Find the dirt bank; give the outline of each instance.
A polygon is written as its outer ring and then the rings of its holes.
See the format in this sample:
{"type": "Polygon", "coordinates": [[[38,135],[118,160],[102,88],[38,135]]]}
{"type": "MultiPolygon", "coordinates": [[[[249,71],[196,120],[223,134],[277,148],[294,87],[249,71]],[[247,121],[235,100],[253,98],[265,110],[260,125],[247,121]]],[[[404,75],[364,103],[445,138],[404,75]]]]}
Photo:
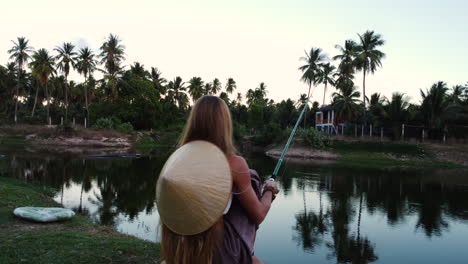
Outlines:
{"type": "MultiPolygon", "coordinates": [[[[308,147],[294,147],[289,149],[286,155],[286,158],[300,159],[315,160],[337,160],[339,156],[335,154],[330,152],[318,150],[308,147]]],[[[276,148],[266,151],[266,155],[268,156],[277,158],[281,156],[282,150],[281,148],[276,148]]]]}
{"type": "Polygon", "coordinates": [[[132,147],[134,142],[138,139],[138,135],[129,135],[113,131],[101,131],[79,128],[64,128],[53,126],[17,125],[19,126],[8,126],[0,127],[0,135],[22,137],[34,147],[61,152],[84,153],[91,150],[92,152],[100,151],[104,152],[109,151],[122,153],[127,151],[132,147]]]}
{"type": "Polygon", "coordinates": [[[468,145],[461,144],[455,145],[432,144],[428,144],[427,147],[436,160],[443,162],[450,162],[461,165],[468,166],[468,145]]]}

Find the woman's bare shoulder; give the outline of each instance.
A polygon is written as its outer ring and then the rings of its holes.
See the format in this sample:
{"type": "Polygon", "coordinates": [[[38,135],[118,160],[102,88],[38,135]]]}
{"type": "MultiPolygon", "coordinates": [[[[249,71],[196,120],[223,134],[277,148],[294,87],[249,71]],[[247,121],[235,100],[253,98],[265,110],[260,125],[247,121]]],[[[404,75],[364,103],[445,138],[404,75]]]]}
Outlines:
{"type": "Polygon", "coordinates": [[[243,157],[236,155],[230,155],[229,154],[228,159],[231,169],[232,173],[234,177],[241,175],[249,175],[248,172],[249,172],[249,168],[247,163],[243,157]]]}

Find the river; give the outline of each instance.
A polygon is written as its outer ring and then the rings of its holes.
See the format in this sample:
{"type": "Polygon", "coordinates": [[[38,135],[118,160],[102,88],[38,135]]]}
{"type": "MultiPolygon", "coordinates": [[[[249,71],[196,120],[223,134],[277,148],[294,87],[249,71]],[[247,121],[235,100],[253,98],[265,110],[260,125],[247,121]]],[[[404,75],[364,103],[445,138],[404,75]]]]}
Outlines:
{"type": "MultiPolygon", "coordinates": [[[[278,177],[281,192],[274,202],[270,212],[258,231],[255,252],[258,257],[268,263],[400,263],[468,263],[468,173],[464,170],[407,169],[367,170],[345,169],[326,164],[288,161],[278,177]]],[[[155,201],[155,186],[158,174],[168,156],[163,154],[159,157],[145,157],[134,159],[94,159],[73,155],[31,152],[24,150],[4,150],[1,154],[5,155],[0,161],[0,175],[18,178],[25,181],[55,188],[57,192],[54,199],[65,206],[90,217],[94,222],[112,227],[117,231],[151,241],[158,241],[159,235],[157,231],[159,222],[155,201]]],[[[256,169],[263,178],[272,172],[276,161],[261,154],[252,153],[246,157],[251,168],[256,169]]],[[[162,149],[161,154],[169,152],[162,149]]]]}

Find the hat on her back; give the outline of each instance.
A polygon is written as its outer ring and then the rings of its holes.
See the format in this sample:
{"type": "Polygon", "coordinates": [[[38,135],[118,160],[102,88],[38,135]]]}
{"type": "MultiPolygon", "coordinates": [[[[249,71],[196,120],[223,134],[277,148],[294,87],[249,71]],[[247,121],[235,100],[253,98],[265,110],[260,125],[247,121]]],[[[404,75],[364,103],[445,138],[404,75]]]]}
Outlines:
{"type": "Polygon", "coordinates": [[[156,201],[161,221],[172,231],[181,235],[194,235],[205,231],[215,224],[218,219],[223,215],[223,212],[227,205],[232,191],[232,179],[229,164],[225,155],[218,147],[213,144],[206,141],[192,141],[182,146],[173,153],[166,162],[161,172],[157,183],[156,192],[156,201]]]}

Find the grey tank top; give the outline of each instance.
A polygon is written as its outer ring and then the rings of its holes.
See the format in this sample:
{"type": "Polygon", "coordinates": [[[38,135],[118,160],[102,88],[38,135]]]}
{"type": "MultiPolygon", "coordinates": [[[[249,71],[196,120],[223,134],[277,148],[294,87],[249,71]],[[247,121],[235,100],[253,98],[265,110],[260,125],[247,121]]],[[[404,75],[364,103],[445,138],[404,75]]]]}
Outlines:
{"type": "MultiPolygon", "coordinates": [[[[258,227],[256,224],[249,220],[247,213],[240,203],[235,194],[232,199],[231,205],[228,211],[224,216],[224,227],[223,236],[215,242],[215,249],[213,261],[213,264],[233,264],[242,263],[248,264],[252,263],[252,257],[254,250],[254,246],[256,231],[258,227]]],[[[259,200],[261,199],[260,184],[260,178],[255,170],[250,170],[251,184],[259,200]]],[[[233,192],[237,192],[236,187],[233,192]]]]}

